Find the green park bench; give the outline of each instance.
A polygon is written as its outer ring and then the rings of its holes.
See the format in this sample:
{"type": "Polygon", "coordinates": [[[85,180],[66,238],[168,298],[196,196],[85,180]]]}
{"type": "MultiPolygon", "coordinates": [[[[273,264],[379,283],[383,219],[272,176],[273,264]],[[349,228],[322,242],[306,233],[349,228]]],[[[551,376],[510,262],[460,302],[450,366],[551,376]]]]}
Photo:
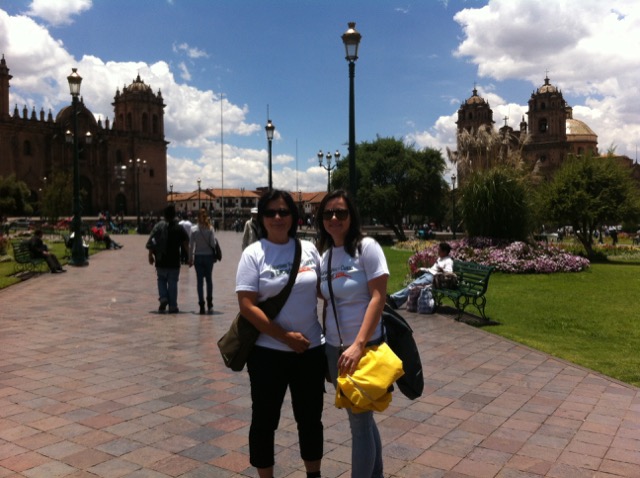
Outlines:
{"type": "Polygon", "coordinates": [[[481,265],[476,263],[454,260],[453,270],[458,278],[458,283],[456,288],[449,289],[445,288],[438,289],[434,287],[432,290],[436,306],[441,305],[442,301],[445,297],[451,299],[458,313],[456,320],[460,320],[467,306],[472,305],[476,308],[484,321],[488,321],[485,312],[486,299],[485,295],[488,287],[489,280],[493,267],[481,265]]]}
{"type": "Polygon", "coordinates": [[[46,266],[46,261],[42,258],[32,258],[27,241],[19,240],[11,240],[12,249],[13,249],[15,263],[14,268],[14,273],[27,272],[42,272],[43,266],[46,266]]]}

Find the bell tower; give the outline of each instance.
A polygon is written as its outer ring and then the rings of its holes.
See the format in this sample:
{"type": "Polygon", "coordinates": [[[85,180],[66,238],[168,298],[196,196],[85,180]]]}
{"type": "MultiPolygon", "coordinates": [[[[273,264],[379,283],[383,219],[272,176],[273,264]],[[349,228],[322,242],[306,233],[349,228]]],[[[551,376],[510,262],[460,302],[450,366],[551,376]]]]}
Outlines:
{"type": "Polygon", "coordinates": [[[12,78],[12,75],[9,74],[9,68],[7,67],[5,59],[3,53],[0,63],[0,121],[7,121],[10,117],[9,111],[10,107],[9,102],[9,89],[10,85],[9,82],[12,78]]]}
{"type": "Polygon", "coordinates": [[[164,122],[163,118],[165,105],[160,91],[156,95],[152,91],[150,86],[145,84],[139,76],[128,86],[124,86],[122,92],[117,89],[113,104],[115,116],[114,125],[115,130],[123,132],[135,133],[138,137],[153,139],[164,139],[164,122]]]}

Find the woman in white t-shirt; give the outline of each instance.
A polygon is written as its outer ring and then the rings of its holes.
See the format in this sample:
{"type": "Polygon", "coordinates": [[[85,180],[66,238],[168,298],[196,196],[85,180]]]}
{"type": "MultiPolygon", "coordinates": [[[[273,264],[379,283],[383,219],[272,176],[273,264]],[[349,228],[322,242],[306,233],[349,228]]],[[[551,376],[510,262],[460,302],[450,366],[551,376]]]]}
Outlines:
{"type": "Polygon", "coordinates": [[[244,249],[237,269],[236,288],[241,313],[261,332],[247,362],[251,386],[252,408],[252,420],[249,433],[250,463],[256,467],[260,478],[272,478],[274,462],[274,439],[286,390],[290,389],[292,407],[298,428],[300,452],[309,478],[320,478],[320,468],[323,451],[323,430],[322,419],[325,361],[323,330],[317,318],[317,291],[320,268],[320,257],[314,245],[307,241],[301,241],[301,261],[295,282],[287,301],[273,321],[256,305],[277,294],[287,285],[294,259],[299,212],[291,195],[285,191],[271,190],[261,197],[258,204],[259,231],[267,235],[244,249]]]}
{"type": "MultiPolygon", "coordinates": [[[[329,373],[335,386],[338,375],[350,374],[355,371],[367,344],[381,343],[382,339],[380,320],[386,297],[386,290],[389,273],[385,257],[380,245],[373,238],[363,237],[357,211],[345,191],[339,190],[327,195],[320,204],[317,216],[317,224],[319,233],[318,248],[323,253],[321,265],[321,293],[326,302],[326,349],[329,373]],[[334,314],[327,280],[329,258],[331,265],[331,282],[338,318],[334,314]],[[345,348],[341,352],[341,342],[345,348]]],[[[352,435],[352,478],[383,478],[382,448],[379,432],[372,412],[355,413],[347,409],[352,435]]]]}

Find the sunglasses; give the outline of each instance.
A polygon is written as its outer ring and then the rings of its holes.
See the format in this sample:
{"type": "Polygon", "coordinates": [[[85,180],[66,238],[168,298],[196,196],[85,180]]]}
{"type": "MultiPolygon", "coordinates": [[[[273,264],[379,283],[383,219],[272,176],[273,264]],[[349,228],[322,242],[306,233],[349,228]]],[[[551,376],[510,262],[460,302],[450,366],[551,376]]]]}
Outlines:
{"type": "Polygon", "coordinates": [[[346,220],[349,216],[349,209],[332,209],[330,210],[325,210],[322,214],[323,220],[331,220],[335,216],[339,220],[346,220]]]}
{"type": "Polygon", "coordinates": [[[291,215],[291,211],[287,209],[267,209],[263,212],[263,216],[269,218],[273,218],[277,215],[282,218],[287,217],[291,215]]]}

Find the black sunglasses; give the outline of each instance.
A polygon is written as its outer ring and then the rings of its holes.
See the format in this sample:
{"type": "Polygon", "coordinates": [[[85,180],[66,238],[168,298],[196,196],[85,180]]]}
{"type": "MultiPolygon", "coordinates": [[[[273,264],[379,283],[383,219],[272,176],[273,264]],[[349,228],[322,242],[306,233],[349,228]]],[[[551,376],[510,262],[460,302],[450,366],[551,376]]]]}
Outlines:
{"type": "Polygon", "coordinates": [[[349,216],[349,210],[347,209],[330,209],[332,210],[327,210],[323,211],[322,216],[324,220],[331,220],[334,216],[339,220],[346,220],[349,216]]]}
{"type": "Polygon", "coordinates": [[[282,218],[287,217],[291,215],[291,211],[287,209],[267,209],[263,212],[263,216],[269,218],[273,218],[277,215],[282,218]]]}

